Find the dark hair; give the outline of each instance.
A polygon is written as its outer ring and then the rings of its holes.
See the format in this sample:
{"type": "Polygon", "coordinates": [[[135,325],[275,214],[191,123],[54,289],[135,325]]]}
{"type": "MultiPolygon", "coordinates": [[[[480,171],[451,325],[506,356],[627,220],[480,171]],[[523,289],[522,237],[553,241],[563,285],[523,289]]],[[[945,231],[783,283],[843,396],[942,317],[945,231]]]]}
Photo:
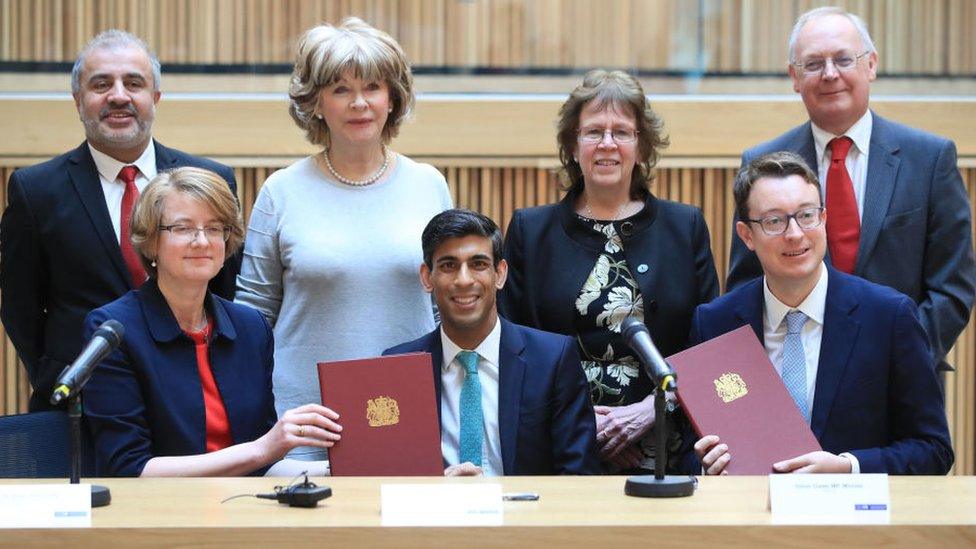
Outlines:
{"type": "Polygon", "coordinates": [[[578,146],[579,119],[582,111],[590,102],[599,109],[612,108],[621,113],[633,116],[638,134],[636,156],[637,162],[631,176],[630,196],[634,199],[642,198],[649,190],[649,183],[654,178],[653,169],[660,156],[661,149],[668,147],[669,141],[663,131],[663,120],[653,111],[639,82],[634,76],[619,70],[610,71],[598,69],[587,72],[582,83],[576,87],[561,107],[557,124],[557,141],[562,169],[560,173],[564,190],[576,195],[582,194],[584,185],[582,170],[574,155],[578,146]]]}
{"type": "Polygon", "coordinates": [[[755,182],[764,177],[784,178],[793,175],[797,175],[816,188],[819,197],[821,187],[818,177],[808,166],[803,158],[792,152],[780,151],[766,154],[755,158],[740,170],[735,179],[733,189],[736,213],[740,221],[749,218],[748,199],[755,182]]]}
{"type": "Polygon", "coordinates": [[[489,238],[492,243],[493,263],[496,268],[502,257],[502,249],[503,239],[501,230],[493,220],[479,213],[466,209],[451,209],[440,213],[433,217],[422,232],[422,246],[424,262],[428,268],[433,268],[433,255],[437,247],[449,239],[475,235],[489,238]]]}

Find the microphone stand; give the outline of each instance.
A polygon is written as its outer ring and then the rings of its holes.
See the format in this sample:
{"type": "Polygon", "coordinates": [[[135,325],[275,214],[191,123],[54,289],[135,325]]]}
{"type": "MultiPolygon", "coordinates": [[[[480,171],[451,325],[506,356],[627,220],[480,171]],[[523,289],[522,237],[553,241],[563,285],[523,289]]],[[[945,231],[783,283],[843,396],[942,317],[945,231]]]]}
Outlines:
{"type": "Polygon", "coordinates": [[[697,483],[693,476],[669,476],[665,474],[668,453],[667,449],[668,425],[665,408],[667,392],[676,389],[676,383],[673,376],[668,375],[663,379],[660,387],[655,388],[655,427],[656,431],[655,452],[655,468],[654,475],[641,475],[629,477],[625,485],[625,495],[640,497],[685,497],[693,494],[697,483]]]}
{"type": "MultiPolygon", "coordinates": [[[[81,467],[81,428],[82,406],[81,392],[79,391],[68,397],[67,409],[69,418],[70,456],[70,484],[79,484],[81,467]]],[[[109,488],[101,485],[91,485],[91,507],[100,507],[109,505],[111,501],[111,496],[109,488]]]]}

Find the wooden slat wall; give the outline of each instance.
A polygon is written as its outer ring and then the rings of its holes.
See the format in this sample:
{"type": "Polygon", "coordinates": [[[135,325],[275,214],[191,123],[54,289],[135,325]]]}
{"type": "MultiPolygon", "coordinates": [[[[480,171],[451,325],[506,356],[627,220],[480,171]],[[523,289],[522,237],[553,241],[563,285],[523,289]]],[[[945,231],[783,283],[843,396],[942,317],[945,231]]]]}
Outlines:
{"type": "MultiPolygon", "coordinates": [[[[144,38],[157,52],[164,63],[215,64],[291,63],[296,39],[306,28],[323,21],[335,22],[354,14],[397,37],[414,64],[431,67],[543,68],[612,66],[635,70],[750,73],[783,73],[786,61],[786,40],[797,15],[824,2],[817,0],[605,0],[13,0],[0,0],[0,61],[72,61],[87,39],[105,28],[124,28],[144,38]]],[[[976,8],[971,0],[851,0],[831,2],[863,15],[881,53],[881,72],[900,74],[976,75],[976,8]]]]}
{"type": "MultiPolygon", "coordinates": [[[[551,203],[559,199],[556,177],[552,169],[536,167],[483,167],[440,165],[439,169],[446,175],[455,204],[484,212],[505,228],[515,208],[551,203]]],[[[720,279],[725,279],[733,204],[730,190],[735,168],[668,167],[659,170],[653,189],[658,196],[702,207],[711,235],[712,249],[720,279]]],[[[956,453],[955,474],[974,474],[976,470],[976,416],[973,411],[976,400],[976,333],[971,322],[949,355],[949,362],[956,366],[957,371],[946,378],[946,408],[956,453]]],[[[13,346],[3,336],[0,369],[0,415],[26,411],[29,390],[24,370],[17,363],[13,346]]],[[[240,198],[247,218],[261,184],[276,168],[266,167],[238,167],[236,171],[240,198]]],[[[963,168],[962,173],[967,185],[971,204],[976,204],[976,168],[963,168]]],[[[12,168],[0,166],[0,175],[5,186],[12,168]]],[[[6,197],[5,188],[0,188],[0,197],[6,197]]]]}

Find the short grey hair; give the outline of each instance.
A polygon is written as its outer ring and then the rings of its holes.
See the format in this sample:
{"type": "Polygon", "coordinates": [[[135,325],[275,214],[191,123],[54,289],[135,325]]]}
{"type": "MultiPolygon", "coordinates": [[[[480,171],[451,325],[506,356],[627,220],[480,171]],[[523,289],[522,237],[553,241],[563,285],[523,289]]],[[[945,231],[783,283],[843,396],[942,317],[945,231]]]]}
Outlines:
{"type": "Polygon", "coordinates": [[[848,12],[842,8],[833,6],[827,6],[810,10],[801,15],[797,20],[791,32],[788,45],[789,49],[789,63],[792,64],[796,63],[795,52],[796,43],[799,35],[803,27],[812,20],[829,15],[839,15],[847,18],[856,28],[861,38],[863,47],[869,52],[876,52],[875,46],[869,34],[865,22],[858,16],[848,12]]]}
{"type": "Polygon", "coordinates": [[[81,73],[87,56],[95,50],[120,48],[131,46],[136,46],[145,52],[150,62],[153,80],[153,89],[158,92],[161,87],[161,66],[157,57],[143,40],[128,32],[117,29],[110,29],[99,34],[90,40],[79,54],[73,66],[71,74],[71,84],[72,94],[78,94],[81,89],[81,73]]]}
{"type": "Polygon", "coordinates": [[[399,43],[387,33],[373,27],[356,17],[347,17],[338,27],[326,24],[313,27],[303,34],[298,43],[298,51],[289,86],[289,112],[296,125],[305,131],[307,140],[315,145],[326,145],[329,141],[329,129],[325,121],[315,117],[320,90],[340,80],[344,71],[351,70],[355,76],[367,80],[383,81],[387,83],[392,108],[382,132],[382,139],[386,144],[397,135],[400,125],[411,113],[415,102],[412,74],[408,61],[399,43]]]}

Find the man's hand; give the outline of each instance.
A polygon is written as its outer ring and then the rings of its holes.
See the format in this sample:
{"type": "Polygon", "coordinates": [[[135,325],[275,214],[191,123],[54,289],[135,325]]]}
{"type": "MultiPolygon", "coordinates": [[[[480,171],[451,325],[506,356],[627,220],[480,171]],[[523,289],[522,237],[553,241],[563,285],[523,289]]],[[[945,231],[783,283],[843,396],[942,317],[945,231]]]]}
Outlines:
{"type": "Polygon", "coordinates": [[[482,468],[477,466],[470,462],[465,462],[460,464],[449,466],[444,471],[444,476],[448,477],[461,476],[482,476],[483,472],[482,468]]]}
{"type": "Polygon", "coordinates": [[[823,451],[817,451],[801,455],[794,458],[778,462],[773,465],[773,469],[779,473],[835,473],[846,474],[851,473],[851,461],[847,458],[823,451]]]}
{"type": "Polygon", "coordinates": [[[718,435],[706,435],[697,441],[694,445],[694,449],[701,462],[706,475],[727,475],[726,467],[731,460],[731,456],[727,445],[720,442],[718,435]]]}

